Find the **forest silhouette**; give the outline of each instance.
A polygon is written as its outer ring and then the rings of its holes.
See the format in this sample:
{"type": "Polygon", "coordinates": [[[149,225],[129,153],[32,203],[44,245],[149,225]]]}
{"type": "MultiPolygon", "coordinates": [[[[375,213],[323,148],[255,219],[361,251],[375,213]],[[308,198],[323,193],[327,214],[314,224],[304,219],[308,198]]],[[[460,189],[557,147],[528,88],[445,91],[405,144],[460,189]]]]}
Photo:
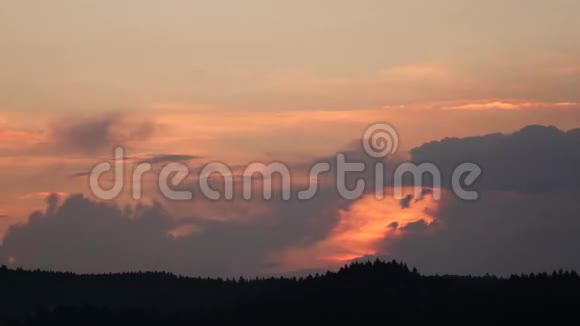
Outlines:
{"type": "Polygon", "coordinates": [[[385,262],[377,260],[373,262],[359,262],[348,265],[337,271],[303,277],[287,277],[244,279],[211,279],[184,277],[162,272],[142,272],[115,274],[83,275],[68,273],[0,268],[0,325],[122,325],[134,324],[141,325],[225,325],[234,324],[283,325],[364,323],[417,324],[427,322],[452,322],[474,324],[496,324],[534,322],[568,322],[580,320],[576,309],[580,298],[580,277],[573,271],[521,275],[502,278],[489,275],[476,277],[468,276],[425,276],[397,261],[385,262]]]}

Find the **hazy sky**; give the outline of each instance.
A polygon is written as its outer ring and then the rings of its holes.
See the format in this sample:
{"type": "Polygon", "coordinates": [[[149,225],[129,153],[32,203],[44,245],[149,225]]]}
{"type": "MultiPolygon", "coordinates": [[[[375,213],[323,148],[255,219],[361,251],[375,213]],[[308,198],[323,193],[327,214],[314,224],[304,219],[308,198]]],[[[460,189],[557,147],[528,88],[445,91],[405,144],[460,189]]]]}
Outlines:
{"type": "Polygon", "coordinates": [[[570,88],[552,89],[550,94],[536,94],[534,89],[508,93],[500,89],[491,94],[489,89],[441,89],[436,95],[430,85],[411,85],[414,89],[401,93],[397,88],[404,87],[406,74],[431,74],[432,78],[449,78],[448,83],[476,83],[487,88],[512,83],[525,83],[531,88],[541,82],[530,78],[577,69],[580,45],[577,40],[580,27],[577,14],[580,4],[576,1],[450,1],[299,1],[285,2],[261,1],[83,1],[64,0],[56,2],[3,1],[0,17],[2,105],[9,110],[69,112],[127,109],[141,110],[154,105],[172,103],[209,107],[218,110],[358,109],[418,101],[441,100],[462,100],[456,97],[503,95],[518,98],[533,96],[546,100],[573,100],[576,95],[570,88]],[[381,83],[384,72],[393,70],[401,75],[391,76],[399,81],[380,91],[355,89],[349,94],[333,95],[332,91],[343,83],[381,83]]]}
{"type": "MultiPolygon", "coordinates": [[[[408,151],[430,141],[451,137],[480,136],[499,132],[510,134],[530,124],[555,126],[563,131],[580,127],[580,2],[575,0],[401,1],[382,0],[210,1],[158,1],[140,0],[91,1],[71,0],[49,1],[2,0],[0,6],[0,182],[0,235],[5,235],[11,225],[31,223],[28,217],[34,209],[45,209],[44,199],[54,191],[64,197],[78,192],[88,195],[86,177],[72,177],[111,157],[114,145],[125,145],[129,156],[189,155],[192,168],[214,159],[236,165],[256,160],[282,160],[298,166],[354,147],[368,124],[382,120],[395,126],[401,137],[400,159],[413,158],[408,151]]],[[[276,255],[279,271],[325,267],[334,265],[320,257],[344,257],[339,262],[365,255],[397,255],[376,243],[395,235],[377,230],[384,224],[375,212],[390,209],[387,219],[392,222],[404,215],[396,201],[379,208],[367,199],[336,208],[329,198],[300,219],[303,227],[325,221],[320,233],[290,236],[284,243],[267,243],[273,250],[248,251],[248,255],[261,263],[276,255]],[[375,231],[371,241],[336,247],[339,242],[356,234],[357,219],[375,231]],[[319,214],[331,210],[334,217],[326,220],[319,214]]],[[[194,222],[185,225],[187,237],[202,237],[192,225],[203,224],[217,216],[234,238],[248,236],[246,228],[282,223],[285,208],[246,203],[241,214],[238,204],[219,208],[201,202],[188,217],[187,206],[168,210],[194,222]],[[239,220],[247,220],[242,231],[237,230],[239,220]]],[[[45,266],[33,258],[19,258],[15,253],[3,253],[17,262],[45,266]]],[[[167,262],[150,267],[196,273],[195,269],[180,268],[167,262]]],[[[50,261],[51,267],[81,269],[73,264],[50,261]]],[[[207,254],[228,258],[228,251],[221,247],[207,254]]],[[[407,222],[442,220],[441,215],[411,219],[407,222]]],[[[222,266],[206,270],[209,274],[232,271],[222,266]]],[[[133,267],[112,264],[110,270],[133,267]]],[[[421,216],[426,207],[419,207],[415,216],[421,216]]],[[[243,271],[261,273],[264,269],[243,271]]],[[[302,213],[303,206],[292,208],[302,213]]]]}

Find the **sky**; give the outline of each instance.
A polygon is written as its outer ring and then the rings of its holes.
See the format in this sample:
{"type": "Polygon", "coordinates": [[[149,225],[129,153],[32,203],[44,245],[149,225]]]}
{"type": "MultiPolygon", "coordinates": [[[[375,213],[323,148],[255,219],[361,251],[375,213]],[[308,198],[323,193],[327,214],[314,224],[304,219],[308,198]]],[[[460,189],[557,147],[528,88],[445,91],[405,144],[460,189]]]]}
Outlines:
{"type": "Polygon", "coordinates": [[[328,269],[364,257],[395,257],[432,273],[511,273],[537,271],[560,267],[580,269],[577,248],[580,237],[578,172],[580,123],[580,2],[574,0],[398,1],[299,0],[288,2],[258,0],[236,1],[127,0],[38,2],[4,0],[0,5],[0,229],[0,263],[89,273],[143,269],[162,270],[191,275],[261,275],[328,269]],[[343,200],[332,189],[335,179],[322,186],[318,196],[307,202],[272,200],[218,202],[197,198],[189,202],[166,201],[155,189],[155,176],[148,176],[142,201],[132,200],[126,191],[114,201],[101,201],[90,192],[88,173],[94,165],[111,160],[115,146],[124,146],[129,167],[148,159],[157,171],[172,161],[186,162],[193,171],[216,160],[237,168],[252,162],[284,162],[304,178],[293,178],[293,184],[305,183],[307,167],[343,152],[361,159],[360,141],[367,125],[383,121],[396,128],[400,141],[397,153],[386,161],[391,167],[398,162],[434,162],[448,170],[461,161],[476,161],[484,171],[479,182],[480,200],[463,203],[444,186],[442,199],[414,198],[407,206],[390,196],[379,202],[368,193],[356,200],[343,200]]]}

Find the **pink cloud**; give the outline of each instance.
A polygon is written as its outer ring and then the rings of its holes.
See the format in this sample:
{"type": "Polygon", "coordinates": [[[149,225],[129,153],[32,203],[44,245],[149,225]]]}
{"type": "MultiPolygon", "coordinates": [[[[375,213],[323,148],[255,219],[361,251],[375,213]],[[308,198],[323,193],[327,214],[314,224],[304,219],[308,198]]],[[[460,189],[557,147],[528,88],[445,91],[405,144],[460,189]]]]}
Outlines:
{"type": "Polygon", "coordinates": [[[447,109],[450,110],[510,110],[533,109],[538,109],[542,108],[546,109],[561,108],[571,108],[578,107],[580,104],[573,102],[539,102],[525,101],[521,102],[495,101],[487,102],[470,103],[454,106],[447,109]]]}

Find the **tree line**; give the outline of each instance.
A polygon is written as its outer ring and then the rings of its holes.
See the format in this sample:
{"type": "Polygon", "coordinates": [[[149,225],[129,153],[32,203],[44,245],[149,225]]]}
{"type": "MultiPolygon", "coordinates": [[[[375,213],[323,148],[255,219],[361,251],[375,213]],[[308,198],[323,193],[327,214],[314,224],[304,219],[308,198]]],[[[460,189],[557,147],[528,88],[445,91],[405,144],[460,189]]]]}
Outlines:
{"type": "Polygon", "coordinates": [[[196,278],[179,276],[163,272],[143,272],[91,275],[44,271],[30,271],[0,267],[0,325],[41,325],[52,324],[109,325],[138,323],[142,325],[246,325],[295,325],[356,323],[417,324],[427,322],[458,322],[471,324],[542,322],[568,322],[580,320],[576,311],[580,296],[580,276],[574,271],[557,271],[550,273],[516,275],[506,278],[489,275],[484,276],[422,275],[415,269],[396,261],[385,262],[377,260],[373,262],[358,262],[347,265],[337,271],[303,277],[281,277],[246,279],[196,278]]]}

